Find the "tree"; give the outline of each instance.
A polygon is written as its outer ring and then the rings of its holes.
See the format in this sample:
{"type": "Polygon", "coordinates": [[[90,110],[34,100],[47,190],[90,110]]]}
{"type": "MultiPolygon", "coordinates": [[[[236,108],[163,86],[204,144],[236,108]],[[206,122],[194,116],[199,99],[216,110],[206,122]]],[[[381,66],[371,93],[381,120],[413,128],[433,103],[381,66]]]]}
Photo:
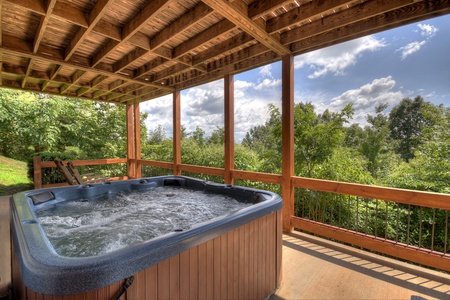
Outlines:
{"type": "Polygon", "coordinates": [[[422,136],[424,127],[431,125],[429,119],[424,116],[423,110],[426,106],[433,105],[430,103],[425,101],[421,96],[417,96],[412,100],[408,98],[403,99],[398,105],[393,108],[389,115],[389,126],[391,137],[399,142],[395,150],[403,159],[407,162],[414,157],[414,152],[422,142],[422,136]]]}
{"type": "Polygon", "coordinates": [[[314,107],[311,103],[300,103],[295,105],[294,110],[294,122],[295,148],[294,152],[295,158],[295,174],[305,174],[305,176],[311,177],[315,166],[324,162],[333,154],[334,149],[342,145],[345,137],[345,129],[344,125],[352,117],[354,110],[350,103],[338,113],[331,112],[327,110],[321,115],[315,114],[314,107]]]}

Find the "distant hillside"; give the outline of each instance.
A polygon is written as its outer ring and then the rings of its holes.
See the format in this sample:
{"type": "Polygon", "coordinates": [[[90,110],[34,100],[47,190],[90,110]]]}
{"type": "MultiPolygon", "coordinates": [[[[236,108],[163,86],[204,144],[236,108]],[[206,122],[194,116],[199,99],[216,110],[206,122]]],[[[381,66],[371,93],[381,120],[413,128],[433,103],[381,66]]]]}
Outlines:
{"type": "Polygon", "coordinates": [[[33,183],[28,179],[27,174],[27,166],[26,162],[19,161],[1,156],[0,157],[0,196],[9,195],[13,194],[20,191],[28,190],[33,188],[33,183]]]}

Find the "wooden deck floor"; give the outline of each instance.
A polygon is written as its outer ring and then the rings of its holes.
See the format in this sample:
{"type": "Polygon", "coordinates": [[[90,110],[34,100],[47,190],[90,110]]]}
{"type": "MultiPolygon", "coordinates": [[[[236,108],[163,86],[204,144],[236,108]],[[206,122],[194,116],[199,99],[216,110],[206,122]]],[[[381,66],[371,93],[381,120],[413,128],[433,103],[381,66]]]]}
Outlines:
{"type": "Polygon", "coordinates": [[[444,274],[383,257],[301,233],[295,232],[283,237],[283,255],[282,286],[270,300],[293,299],[413,299],[417,300],[426,299],[450,299],[450,276],[444,274]]]}
{"type": "MultiPolygon", "coordinates": [[[[429,270],[383,257],[301,233],[295,232],[283,237],[283,279],[281,288],[272,296],[270,300],[293,299],[412,299],[416,300],[431,299],[450,299],[450,276],[442,273],[429,270]]],[[[9,207],[9,197],[0,197],[0,299],[3,295],[10,281],[9,207]]]]}

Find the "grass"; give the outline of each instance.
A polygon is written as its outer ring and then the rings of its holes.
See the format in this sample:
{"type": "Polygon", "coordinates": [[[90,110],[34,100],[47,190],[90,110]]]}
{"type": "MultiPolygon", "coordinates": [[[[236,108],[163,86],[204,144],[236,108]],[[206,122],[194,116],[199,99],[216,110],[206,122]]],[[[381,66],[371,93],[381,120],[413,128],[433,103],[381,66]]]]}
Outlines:
{"type": "Polygon", "coordinates": [[[33,184],[31,180],[27,177],[27,171],[28,171],[26,162],[23,162],[1,156],[0,157],[0,196],[10,195],[18,192],[26,190],[33,189],[33,184]]]}

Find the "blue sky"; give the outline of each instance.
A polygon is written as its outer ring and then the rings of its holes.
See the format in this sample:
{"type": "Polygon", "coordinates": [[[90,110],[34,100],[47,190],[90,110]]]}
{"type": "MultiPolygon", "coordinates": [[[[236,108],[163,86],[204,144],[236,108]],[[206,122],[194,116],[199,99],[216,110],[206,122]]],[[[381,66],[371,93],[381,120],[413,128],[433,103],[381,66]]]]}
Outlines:
{"type": "MultiPolygon", "coordinates": [[[[295,57],[295,84],[294,88],[295,102],[313,102],[318,113],[328,109],[332,111],[340,111],[347,103],[353,103],[355,113],[352,122],[365,126],[367,114],[373,114],[376,106],[383,103],[388,103],[387,113],[404,98],[413,98],[419,94],[428,101],[450,107],[450,16],[443,16],[357,39],[295,57]]],[[[235,75],[235,142],[240,142],[247,131],[254,126],[263,124],[268,116],[268,103],[281,106],[281,63],[277,62],[263,67],[235,75]]],[[[216,127],[223,127],[223,80],[181,91],[181,124],[191,133],[198,125],[209,135],[216,127]]],[[[150,130],[162,124],[168,136],[172,136],[172,96],[168,96],[142,103],[141,110],[149,113],[147,124],[150,130]]]]}

